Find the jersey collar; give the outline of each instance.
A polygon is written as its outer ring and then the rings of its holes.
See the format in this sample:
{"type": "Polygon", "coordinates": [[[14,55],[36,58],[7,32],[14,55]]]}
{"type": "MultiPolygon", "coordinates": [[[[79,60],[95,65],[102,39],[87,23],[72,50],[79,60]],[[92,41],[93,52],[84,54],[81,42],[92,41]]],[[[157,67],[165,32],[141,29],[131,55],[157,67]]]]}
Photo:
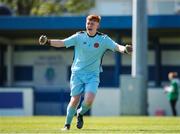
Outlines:
{"type": "Polygon", "coordinates": [[[96,36],[97,35],[97,31],[96,34],[92,36],[90,35],[86,32],[88,36],[92,38],[96,36]]]}

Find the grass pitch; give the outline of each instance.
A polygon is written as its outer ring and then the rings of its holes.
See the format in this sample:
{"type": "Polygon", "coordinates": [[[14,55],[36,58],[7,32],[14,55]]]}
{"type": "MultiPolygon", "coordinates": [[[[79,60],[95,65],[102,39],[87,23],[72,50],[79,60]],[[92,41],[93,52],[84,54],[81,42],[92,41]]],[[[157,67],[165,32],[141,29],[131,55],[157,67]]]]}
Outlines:
{"type": "Polygon", "coordinates": [[[111,134],[115,133],[120,134],[150,134],[154,133],[158,134],[165,133],[173,133],[180,134],[180,117],[128,117],[124,116],[114,117],[84,117],[85,124],[84,125],[83,129],[78,130],[75,126],[76,126],[76,119],[74,118],[72,125],[71,130],[67,132],[62,132],[61,129],[63,127],[64,123],[65,117],[51,116],[34,116],[32,117],[0,117],[0,134],[9,134],[20,133],[27,134],[29,133],[34,134],[39,133],[37,134],[43,133],[47,134],[47,133],[51,134],[62,133],[75,133],[80,134],[80,133],[84,134],[89,133],[95,134],[100,133],[107,133],[111,134]]]}

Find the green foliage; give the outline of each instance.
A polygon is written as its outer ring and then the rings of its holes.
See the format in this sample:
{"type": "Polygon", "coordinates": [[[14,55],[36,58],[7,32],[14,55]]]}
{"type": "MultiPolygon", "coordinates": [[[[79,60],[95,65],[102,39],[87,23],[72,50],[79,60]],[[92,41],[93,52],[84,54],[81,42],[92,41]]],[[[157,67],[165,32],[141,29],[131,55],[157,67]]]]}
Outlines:
{"type": "Polygon", "coordinates": [[[0,3],[2,3],[7,5],[13,10],[16,15],[35,15],[39,16],[52,15],[60,15],[64,13],[69,13],[73,14],[82,13],[87,11],[94,6],[94,0],[0,0],[0,3]]]}
{"type": "Polygon", "coordinates": [[[0,0],[0,4],[1,3],[8,5],[11,9],[12,10],[14,11],[16,15],[29,15],[31,10],[31,7],[34,5],[35,1],[33,0],[0,0]]]}
{"type": "Polygon", "coordinates": [[[74,12],[79,13],[83,12],[81,11],[86,11],[92,7],[93,7],[95,3],[94,4],[94,0],[67,0],[66,4],[65,5],[65,6],[69,12],[74,13],[74,12]]]}
{"type": "Polygon", "coordinates": [[[31,15],[47,16],[48,15],[58,15],[62,14],[63,10],[63,5],[61,5],[61,3],[56,1],[50,0],[45,1],[43,0],[39,0],[39,2],[34,4],[34,5],[31,10],[31,15]]]}

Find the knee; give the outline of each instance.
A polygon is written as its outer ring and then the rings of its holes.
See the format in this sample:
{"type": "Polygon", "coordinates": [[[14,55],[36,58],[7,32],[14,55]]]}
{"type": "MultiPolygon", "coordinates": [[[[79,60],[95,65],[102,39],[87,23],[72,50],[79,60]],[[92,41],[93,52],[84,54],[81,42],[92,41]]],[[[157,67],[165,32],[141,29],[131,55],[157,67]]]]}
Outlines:
{"type": "Polygon", "coordinates": [[[93,99],[87,99],[83,102],[88,106],[89,106],[90,108],[93,103],[93,99]]]}
{"type": "Polygon", "coordinates": [[[93,103],[95,96],[96,95],[92,93],[88,93],[86,94],[85,95],[84,102],[87,106],[91,106],[93,103]]]}
{"type": "Polygon", "coordinates": [[[71,97],[71,99],[69,105],[75,107],[79,104],[79,101],[80,97],[71,97]]]}

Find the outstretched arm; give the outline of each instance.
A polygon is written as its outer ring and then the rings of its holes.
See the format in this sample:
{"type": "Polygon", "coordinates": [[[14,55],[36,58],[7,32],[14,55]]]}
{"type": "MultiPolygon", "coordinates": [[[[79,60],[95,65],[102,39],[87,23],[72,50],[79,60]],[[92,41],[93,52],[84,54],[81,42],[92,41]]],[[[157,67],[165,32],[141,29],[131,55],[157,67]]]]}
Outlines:
{"type": "Polygon", "coordinates": [[[121,53],[130,54],[131,54],[133,50],[131,45],[124,45],[126,46],[120,45],[119,44],[117,45],[116,46],[115,50],[121,53]]]}
{"type": "Polygon", "coordinates": [[[48,39],[45,35],[41,35],[39,39],[39,44],[42,45],[49,45],[55,47],[65,47],[64,42],[63,40],[57,39],[48,39]]]}

